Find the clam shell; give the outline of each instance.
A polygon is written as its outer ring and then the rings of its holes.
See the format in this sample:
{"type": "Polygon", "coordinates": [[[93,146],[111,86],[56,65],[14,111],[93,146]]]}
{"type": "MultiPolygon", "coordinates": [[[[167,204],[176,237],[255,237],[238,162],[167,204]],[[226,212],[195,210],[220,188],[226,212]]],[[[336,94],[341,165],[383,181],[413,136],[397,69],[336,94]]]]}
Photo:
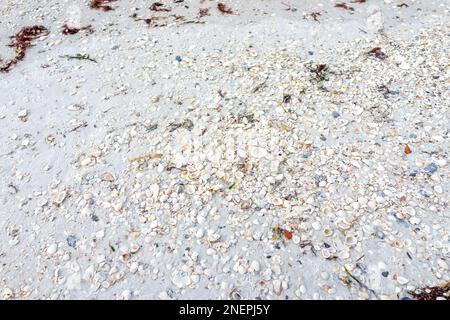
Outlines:
{"type": "Polygon", "coordinates": [[[337,225],[340,229],[345,230],[351,229],[349,228],[352,226],[344,221],[341,221],[337,223],[337,225]]]}
{"type": "Polygon", "coordinates": [[[333,232],[333,230],[329,227],[325,227],[323,230],[323,234],[325,237],[329,237],[332,236],[333,232]]]}
{"type": "Polygon", "coordinates": [[[344,250],[340,252],[339,251],[338,257],[341,259],[348,259],[350,256],[350,252],[348,250],[344,250]]]}
{"type": "Polygon", "coordinates": [[[357,238],[351,235],[347,236],[346,235],[345,241],[346,245],[351,246],[353,246],[357,244],[357,238]]]}

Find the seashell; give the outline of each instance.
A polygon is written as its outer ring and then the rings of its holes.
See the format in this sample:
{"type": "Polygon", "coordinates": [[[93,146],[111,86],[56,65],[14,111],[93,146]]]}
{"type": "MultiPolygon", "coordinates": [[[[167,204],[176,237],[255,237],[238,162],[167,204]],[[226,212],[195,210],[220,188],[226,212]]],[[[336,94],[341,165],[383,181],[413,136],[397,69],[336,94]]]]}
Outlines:
{"type": "Polygon", "coordinates": [[[408,279],[400,276],[397,277],[397,282],[402,285],[404,285],[408,283],[409,281],[408,279]]]}
{"type": "Polygon", "coordinates": [[[273,292],[277,295],[281,295],[282,289],[283,289],[282,287],[282,283],[281,281],[276,279],[277,280],[273,280],[273,292]]]}
{"type": "Polygon", "coordinates": [[[260,265],[258,261],[254,260],[255,261],[252,261],[250,266],[253,272],[259,272],[260,270],[260,265]]]}
{"type": "Polygon", "coordinates": [[[114,177],[111,173],[107,172],[106,172],[101,175],[101,180],[104,181],[108,182],[112,182],[116,179],[114,177]]]}
{"type": "Polygon", "coordinates": [[[46,139],[47,143],[51,144],[54,143],[55,139],[55,137],[51,134],[49,135],[48,135],[46,139]]]}
{"type": "Polygon", "coordinates": [[[314,230],[320,230],[321,226],[320,222],[316,221],[314,221],[311,225],[314,230]]]}
{"type": "Polygon", "coordinates": [[[343,221],[341,221],[337,223],[337,225],[340,229],[345,230],[346,230],[350,229],[351,225],[343,221]]]}
{"type": "Polygon", "coordinates": [[[62,190],[57,194],[56,198],[53,203],[54,205],[58,207],[64,202],[68,195],[68,194],[67,190],[62,190]]]}
{"type": "Polygon", "coordinates": [[[246,266],[245,266],[241,264],[240,264],[237,269],[239,273],[239,274],[243,274],[247,273],[247,269],[246,266]]]}
{"type": "Polygon", "coordinates": [[[152,194],[153,199],[156,200],[159,194],[159,190],[160,190],[158,185],[156,184],[154,184],[150,186],[150,191],[152,194]]]}
{"type": "Polygon", "coordinates": [[[267,152],[265,148],[255,146],[251,146],[250,148],[249,146],[250,155],[255,158],[262,158],[266,157],[268,153],[267,152]]]}
{"type": "Polygon", "coordinates": [[[231,300],[243,300],[243,296],[242,295],[237,289],[238,288],[233,288],[230,292],[229,296],[231,300]]]}
{"type": "Polygon", "coordinates": [[[321,253],[322,255],[325,259],[329,259],[331,256],[331,252],[327,249],[323,248],[325,249],[322,249],[321,253]]]}
{"type": "Polygon", "coordinates": [[[249,209],[251,207],[252,203],[251,199],[243,201],[241,205],[241,209],[249,209]]]}
{"type": "Polygon", "coordinates": [[[130,253],[134,253],[138,252],[141,247],[139,247],[141,246],[137,244],[133,244],[130,248],[130,253]]]}
{"type": "Polygon", "coordinates": [[[328,226],[323,229],[323,234],[325,237],[329,237],[332,236],[333,232],[333,230],[329,227],[328,226]]]}
{"type": "Polygon", "coordinates": [[[24,109],[22,111],[21,109],[18,113],[18,118],[22,120],[26,118],[28,115],[28,110],[24,109]]]}
{"type": "Polygon", "coordinates": [[[111,284],[114,284],[120,281],[125,275],[126,274],[122,271],[119,271],[115,273],[111,276],[111,284]]]}
{"type": "Polygon", "coordinates": [[[403,247],[403,245],[401,241],[397,240],[395,241],[390,245],[393,247],[398,249],[403,247]]]}
{"type": "Polygon", "coordinates": [[[348,259],[350,256],[350,252],[347,250],[341,250],[343,251],[339,252],[338,257],[341,259],[348,259]]]}
{"type": "Polygon", "coordinates": [[[403,211],[399,211],[395,213],[395,215],[398,219],[402,219],[402,220],[408,217],[407,216],[403,211]]]}
{"type": "Polygon", "coordinates": [[[3,291],[2,295],[4,300],[6,300],[10,299],[14,297],[14,293],[12,289],[8,288],[5,288],[3,291]]]}
{"type": "Polygon", "coordinates": [[[345,241],[345,243],[349,246],[353,246],[357,244],[357,239],[356,237],[349,235],[351,236],[346,236],[345,241]]]}

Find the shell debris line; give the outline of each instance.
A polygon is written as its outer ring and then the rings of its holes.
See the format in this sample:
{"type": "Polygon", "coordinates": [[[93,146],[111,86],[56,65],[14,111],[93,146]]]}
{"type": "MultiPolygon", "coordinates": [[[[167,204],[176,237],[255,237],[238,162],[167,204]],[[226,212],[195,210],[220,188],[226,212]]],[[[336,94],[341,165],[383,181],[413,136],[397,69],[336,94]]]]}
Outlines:
{"type": "Polygon", "coordinates": [[[385,0],[334,2],[224,1],[86,1],[70,5],[55,1],[7,1],[0,9],[5,24],[0,33],[0,91],[0,299],[386,299],[449,300],[450,265],[449,148],[449,8],[440,1],[403,1],[403,5],[385,0]],[[18,56],[8,61],[13,46],[18,56]]]}

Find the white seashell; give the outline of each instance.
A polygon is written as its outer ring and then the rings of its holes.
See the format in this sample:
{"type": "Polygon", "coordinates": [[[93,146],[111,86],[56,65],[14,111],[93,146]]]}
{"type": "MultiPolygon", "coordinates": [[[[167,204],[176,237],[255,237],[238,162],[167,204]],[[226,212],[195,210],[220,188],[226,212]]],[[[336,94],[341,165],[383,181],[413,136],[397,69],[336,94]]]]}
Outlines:
{"type": "Polygon", "coordinates": [[[321,227],[321,223],[317,221],[313,222],[312,225],[313,229],[317,231],[318,229],[319,231],[321,227]]]}
{"type": "Polygon", "coordinates": [[[255,158],[262,158],[266,157],[268,153],[267,153],[266,149],[265,149],[261,147],[249,147],[250,155],[255,158]]]}
{"type": "Polygon", "coordinates": [[[150,190],[152,194],[152,197],[155,201],[158,197],[160,188],[159,187],[157,184],[153,184],[150,186],[150,190]]]}
{"type": "Polygon", "coordinates": [[[58,248],[57,244],[55,243],[53,244],[52,244],[47,248],[46,252],[48,255],[52,255],[56,253],[58,248]]]}
{"type": "Polygon", "coordinates": [[[260,265],[258,261],[254,260],[254,262],[253,260],[250,266],[251,268],[254,272],[259,272],[260,270],[260,265]]]}
{"type": "Polygon", "coordinates": [[[409,220],[410,223],[414,225],[416,225],[420,223],[421,221],[421,219],[417,217],[411,217],[409,220]]]}
{"type": "Polygon", "coordinates": [[[95,233],[95,238],[96,240],[100,240],[104,238],[105,236],[105,230],[103,229],[100,230],[95,233]]]}
{"type": "Polygon", "coordinates": [[[449,269],[448,265],[444,260],[440,259],[439,259],[437,263],[438,263],[439,267],[445,270],[448,270],[449,269]]]}
{"type": "Polygon", "coordinates": [[[92,158],[90,157],[86,157],[88,158],[83,159],[80,164],[83,166],[87,166],[91,164],[92,162],[92,158]]]}
{"type": "Polygon", "coordinates": [[[80,210],[80,214],[87,217],[91,215],[92,214],[92,210],[87,206],[85,207],[80,210]]]}
{"type": "Polygon", "coordinates": [[[150,228],[153,229],[157,227],[158,225],[158,221],[156,220],[152,220],[150,224],[150,228]]]}
{"type": "Polygon", "coordinates": [[[329,237],[332,236],[333,232],[333,230],[329,227],[325,227],[323,230],[323,234],[325,237],[329,237]]]}
{"type": "Polygon", "coordinates": [[[278,264],[274,264],[271,269],[274,274],[277,275],[281,274],[281,266],[278,264]]]}
{"type": "Polygon", "coordinates": [[[196,232],[196,234],[195,234],[198,239],[202,238],[204,235],[204,230],[201,228],[199,228],[196,232]]]}
{"type": "Polygon", "coordinates": [[[136,244],[132,244],[130,247],[130,251],[131,253],[135,253],[139,251],[141,247],[140,245],[136,244]]]}
{"type": "Polygon", "coordinates": [[[28,116],[28,111],[27,109],[23,109],[19,111],[17,115],[20,118],[24,118],[28,116]]]}
{"type": "Polygon", "coordinates": [[[60,205],[62,204],[67,197],[68,194],[66,190],[61,190],[63,191],[59,192],[55,200],[55,204],[60,205]]]}
{"type": "Polygon", "coordinates": [[[121,299],[124,300],[130,300],[132,296],[132,292],[129,290],[124,290],[120,295],[121,299]]]}
{"type": "Polygon", "coordinates": [[[92,281],[93,278],[95,273],[95,267],[94,265],[90,265],[84,272],[83,277],[84,280],[88,281],[92,281]]]}
{"type": "Polygon", "coordinates": [[[78,273],[74,273],[68,277],[66,283],[68,290],[75,290],[80,288],[81,282],[81,275],[78,273]]]}
{"type": "Polygon", "coordinates": [[[357,244],[357,238],[353,236],[346,236],[345,241],[345,243],[349,246],[353,246],[357,244]]]}
{"type": "Polygon", "coordinates": [[[126,274],[122,271],[121,271],[114,273],[111,277],[112,283],[115,283],[121,280],[125,275],[126,274]]]}
{"type": "Polygon", "coordinates": [[[4,289],[2,295],[3,299],[6,300],[10,299],[14,297],[14,293],[12,289],[7,287],[5,288],[4,289]]]}
{"type": "Polygon", "coordinates": [[[173,284],[179,288],[183,288],[189,285],[191,281],[189,276],[186,276],[176,275],[171,279],[173,284]]]}
{"type": "Polygon", "coordinates": [[[196,274],[194,274],[190,276],[190,279],[193,284],[195,284],[199,282],[200,280],[200,276],[196,274]]]}
{"type": "Polygon", "coordinates": [[[240,264],[238,267],[238,271],[240,274],[244,274],[247,273],[247,269],[244,265],[240,264]]]}
{"type": "Polygon", "coordinates": [[[282,289],[282,282],[280,280],[276,279],[272,281],[273,288],[273,292],[277,295],[281,295],[282,289]]]}
{"type": "Polygon", "coordinates": [[[340,229],[345,230],[346,230],[350,229],[351,225],[344,222],[345,221],[341,221],[337,223],[337,225],[340,229]]]}
{"type": "Polygon", "coordinates": [[[130,272],[132,273],[136,273],[138,269],[139,265],[137,262],[132,262],[130,266],[130,272]]]}
{"type": "Polygon", "coordinates": [[[331,257],[331,252],[327,249],[325,248],[321,250],[321,253],[324,258],[327,259],[331,257]]]}
{"type": "Polygon", "coordinates": [[[350,252],[347,250],[343,250],[339,252],[338,257],[341,259],[348,259],[350,256],[350,252]]]}
{"type": "Polygon", "coordinates": [[[106,172],[101,175],[101,179],[102,181],[113,182],[115,180],[114,176],[110,173],[108,172],[106,172]]]}

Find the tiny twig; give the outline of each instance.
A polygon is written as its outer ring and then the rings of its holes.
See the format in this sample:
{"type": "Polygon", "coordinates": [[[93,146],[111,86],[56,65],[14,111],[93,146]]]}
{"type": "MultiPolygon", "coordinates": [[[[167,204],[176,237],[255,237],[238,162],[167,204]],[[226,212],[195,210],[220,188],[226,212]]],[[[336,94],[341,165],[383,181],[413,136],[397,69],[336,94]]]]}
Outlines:
{"type": "Polygon", "coordinates": [[[373,294],[377,299],[380,299],[376,292],[372,289],[371,289],[366,285],[359,279],[349,271],[347,267],[344,264],[344,269],[347,275],[358,283],[360,287],[361,287],[367,290],[373,294]]]}
{"type": "Polygon", "coordinates": [[[88,54],[79,54],[79,53],[75,55],[64,55],[59,57],[61,57],[69,59],[86,60],[93,61],[91,62],[97,63],[97,61],[89,56],[88,54]]]}

